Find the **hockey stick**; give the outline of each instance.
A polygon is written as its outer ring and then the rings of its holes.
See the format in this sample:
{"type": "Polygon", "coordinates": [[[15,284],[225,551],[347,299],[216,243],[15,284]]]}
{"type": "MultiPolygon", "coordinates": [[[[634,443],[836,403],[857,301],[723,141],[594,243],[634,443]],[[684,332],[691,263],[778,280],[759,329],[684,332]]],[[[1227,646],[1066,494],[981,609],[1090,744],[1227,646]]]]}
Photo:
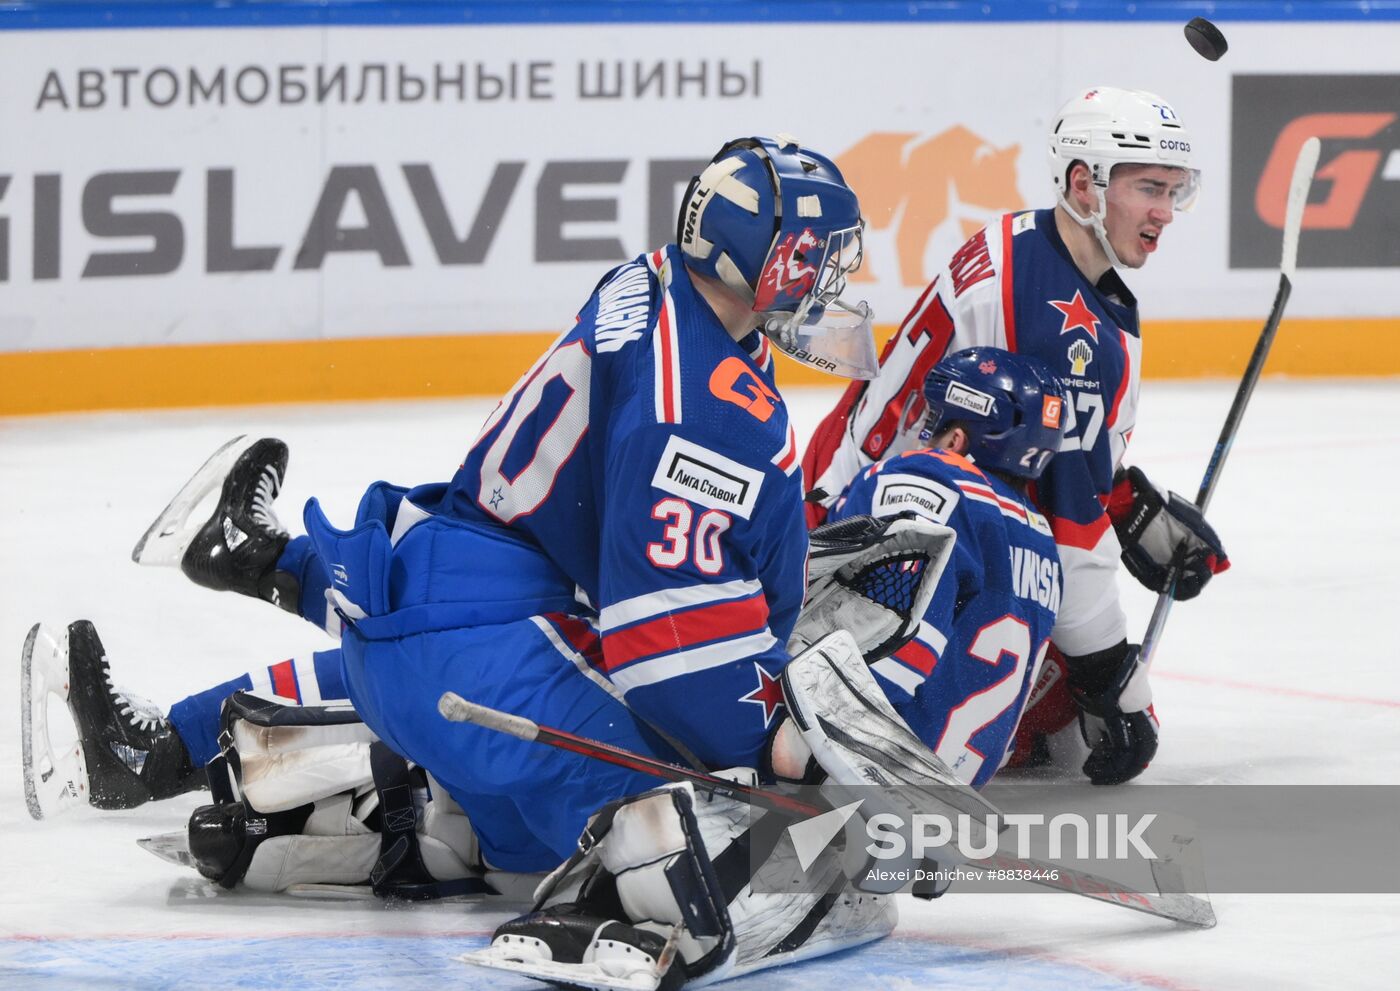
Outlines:
{"type": "Polygon", "coordinates": [[[450,691],[440,696],[438,711],[447,721],[473,724],[530,742],[537,742],[674,782],[687,781],[711,793],[753,804],[766,809],[806,816],[818,815],[829,810],[778,793],[754,788],[701,771],[694,770],[567,732],[538,724],[531,720],[471,702],[450,691]]]}
{"type": "MultiPolygon", "coordinates": [[[[1304,142],[1296,159],[1289,187],[1282,241],[1282,253],[1279,282],[1271,310],[1256,343],[1204,474],[1195,502],[1203,514],[1208,506],[1279,327],[1292,287],[1302,218],[1320,151],[1320,139],[1312,137],[1304,142]]],[[[1179,569],[1174,562],[1167,572],[1167,591],[1160,594],[1141,643],[1141,663],[1149,666],[1172,605],[1179,569]]]]}
{"type": "MultiPolygon", "coordinates": [[[[440,697],[438,711],[447,721],[473,724],[524,740],[545,744],[672,781],[684,781],[711,793],[750,803],[765,809],[809,818],[829,812],[829,808],[798,800],[771,790],[751,787],[700,771],[696,771],[547,726],[468,701],[450,690],[440,697]]],[[[1135,892],[1115,881],[1048,862],[998,852],[976,866],[1016,872],[1031,883],[1075,894],[1201,928],[1212,928],[1217,921],[1209,901],[1181,891],[1163,891],[1163,887],[1180,888],[1179,870],[1167,859],[1151,864],[1158,892],[1135,892]]]]}

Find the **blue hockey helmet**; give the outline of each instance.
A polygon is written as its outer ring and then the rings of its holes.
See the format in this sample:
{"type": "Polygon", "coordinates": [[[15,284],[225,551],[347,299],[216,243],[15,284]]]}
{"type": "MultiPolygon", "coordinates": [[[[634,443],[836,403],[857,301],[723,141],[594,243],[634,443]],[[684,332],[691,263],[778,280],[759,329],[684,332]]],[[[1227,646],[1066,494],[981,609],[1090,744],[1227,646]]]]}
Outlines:
{"type": "Polygon", "coordinates": [[[992,347],[974,347],[944,357],[926,376],[923,392],[930,410],[921,439],[929,440],[956,424],[969,433],[971,458],[981,467],[1036,480],[1059,448],[1066,428],[1065,395],[1062,383],[1040,360],[992,347]]]}
{"type": "Polygon", "coordinates": [[[760,326],[778,348],[797,360],[827,372],[853,378],[873,378],[878,371],[869,306],[863,302],[852,305],[840,300],[848,276],[861,263],[863,223],[857,198],[831,159],[801,146],[791,136],[739,138],[726,144],[687,189],[678,219],[677,242],[691,270],[719,280],[761,315],[760,326]]]}

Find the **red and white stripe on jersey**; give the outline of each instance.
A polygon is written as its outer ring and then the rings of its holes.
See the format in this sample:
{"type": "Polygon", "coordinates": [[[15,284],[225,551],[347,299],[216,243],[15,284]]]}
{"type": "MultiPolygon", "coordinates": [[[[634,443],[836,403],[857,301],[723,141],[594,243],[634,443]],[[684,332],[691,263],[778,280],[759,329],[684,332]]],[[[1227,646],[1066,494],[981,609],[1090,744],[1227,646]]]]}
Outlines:
{"type": "Polygon", "coordinates": [[[1063,518],[1052,518],[1050,524],[1055,542],[1061,549],[1063,555],[1064,548],[1075,548],[1092,551],[1098,544],[1110,527],[1110,519],[1105,511],[1090,523],[1083,524],[1063,518]]]}
{"type": "Polygon", "coordinates": [[[648,265],[657,276],[662,288],[661,306],[654,332],[653,349],[655,389],[655,403],[657,422],[675,424],[682,423],[682,402],[677,323],[673,298],[670,292],[671,273],[665,251],[659,248],[648,257],[648,265]]]}
{"type": "Polygon", "coordinates": [[[799,468],[794,428],[789,423],[785,444],[770,461],[779,469],[789,476],[799,468]]]}
{"type": "Polygon", "coordinates": [[[990,485],[964,480],[956,480],[955,483],[965,496],[971,500],[995,506],[1004,516],[1029,525],[1026,508],[1021,503],[1001,497],[990,485]]]}
{"type": "Polygon", "coordinates": [[[947,637],[924,620],[915,637],[892,654],[875,662],[871,667],[873,671],[912,696],[930,675],[947,647],[947,637]]]}
{"type": "MultiPolygon", "coordinates": [[[[316,675],[313,655],[288,659],[248,673],[251,684],[250,692],[263,698],[274,697],[303,705],[318,705],[324,702],[316,675]]],[[[332,701],[344,701],[340,697],[332,701]]]]}
{"type": "Polygon", "coordinates": [[[562,613],[551,613],[531,618],[559,652],[581,668],[596,667],[602,664],[602,651],[601,638],[593,624],[584,619],[562,613]]]}
{"type": "Polygon", "coordinates": [[[758,367],[765,372],[770,371],[772,364],[772,350],[767,336],[759,331],[759,343],[756,349],[750,352],[750,356],[758,367]]]}
{"type": "Polygon", "coordinates": [[[601,613],[599,627],[602,634],[603,656],[600,668],[624,693],[631,689],[755,656],[771,649],[777,642],[768,629],[768,606],[760,581],[736,580],[714,584],[702,584],[644,594],[606,607],[601,613]]]}
{"type": "Polygon", "coordinates": [[[1033,224],[1034,213],[1026,214],[1008,213],[1002,217],[1001,232],[1001,250],[1002,270],[1000,277],[1002,296],[1001,310],[1007,351],[1016,352],[1016,326],[1015,321],[1013,255],[1013,237],[1016,232],[1015,223],[1018,217],[1029,217],[1033,224]]]}
{"type": "Polygon", "coordinates": [[[1118,387],[1110,405],[1105,424],[1110,428],[1116,425],[1124,398],[1134,377],[1134,351],[1140,351],[1141,343],[1139,338],[1132,338],[1120,328],[1118,330],[1122,344],[1122,350],[1124,366],[1118,387]]]}

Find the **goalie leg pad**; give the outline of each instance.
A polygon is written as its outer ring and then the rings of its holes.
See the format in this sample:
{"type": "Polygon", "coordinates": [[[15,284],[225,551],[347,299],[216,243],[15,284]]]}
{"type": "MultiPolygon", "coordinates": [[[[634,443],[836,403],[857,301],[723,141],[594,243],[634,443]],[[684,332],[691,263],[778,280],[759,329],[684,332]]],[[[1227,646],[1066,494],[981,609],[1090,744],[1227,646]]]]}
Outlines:
{"type": "MultiPolygon", "coordinates": [[[[747,804],[718,796],[696,794],[689,784],[674,784],[606,807],[591,819],[577,854],[539,887],[536,911],[499,928],[491,946],[463,960],[573,986],[644,990],[674,987],[679,980],[697,987],[742,974],[851,947],[887,935],[896,923],[893,900],[851,891],[834,854],[826,854],[805,876],[818,881],[794,892],[792,882],[800,873],[784,819],[754,812],[747,804]]],[[[728,774],[753,781],[753,773],[745,769],[728,774]]]]}
{"type": "Polygon", "coordinates": [[[277,705],[240,692],[226,702],[221,736],[222,752],[210,768],[219,803],[197,809],[189,824],[189,849],[201,873],[228,888],[241,883],[257,891],[283,891],[302,885],[362,885],[383,897],[418,899],[491,891],[481,880],[476,839],[459,807],[443,793],[441,810],[428,800],[427,777],[380,743],[348,706],[306,707],[277,705]],[[419,807],[433,811],[423,814],[420,828],[419,807]]]}

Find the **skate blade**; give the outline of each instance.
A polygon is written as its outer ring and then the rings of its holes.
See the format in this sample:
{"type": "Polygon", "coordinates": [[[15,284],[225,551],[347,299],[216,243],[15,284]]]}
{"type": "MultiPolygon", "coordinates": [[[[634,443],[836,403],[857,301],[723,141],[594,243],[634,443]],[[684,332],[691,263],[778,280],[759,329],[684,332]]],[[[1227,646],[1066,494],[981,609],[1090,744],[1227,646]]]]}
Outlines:
{"type": "Polygon", "coordinates": [[[641,967],[629,974],[617,977],[608,973],[597,963],[570,964],[541,959],[520,960],[509,957],[504,950],[492,944],[484,949],[464,954],[455,959],[466,964],[514,973],[544,981],[557,982],[573,987],[590,988],[600,991],[656,991],[660,983],[660,974],[653,968],[641,967]]]}
{"type": "Polygon", "coordinates": [[[30,814],[36,820],[53,817],[75,806],[86,805],[89,792],[86,765],[75,727],[73,745],[61,753],[56,753],[49,734],[48,717],[50,696],[57,696],[66,706],[69,690],[66,631],[61,641],[41,624],[35,624],[26,638],[21,663],[22,765],[26,803],[30,814]]]}
{"type": "Polygon", "coordinates": [[[137,839],[137,845],[165,862],[197,870],[197,866],[189,850],[187,831],[176,831],[137,839]]]}
{"type": "Polygon", "coordinates": [[[206,520],[200,519],[191,524],[190,516],[197,505],[222,485],[223,480],[238,459],[257,440],[246,435],[239,435],[223,445],[211,455],[182,488],[145,532],[132,551],[132,560],[141,565],[178,567],[185,551],[206,520]]]}

